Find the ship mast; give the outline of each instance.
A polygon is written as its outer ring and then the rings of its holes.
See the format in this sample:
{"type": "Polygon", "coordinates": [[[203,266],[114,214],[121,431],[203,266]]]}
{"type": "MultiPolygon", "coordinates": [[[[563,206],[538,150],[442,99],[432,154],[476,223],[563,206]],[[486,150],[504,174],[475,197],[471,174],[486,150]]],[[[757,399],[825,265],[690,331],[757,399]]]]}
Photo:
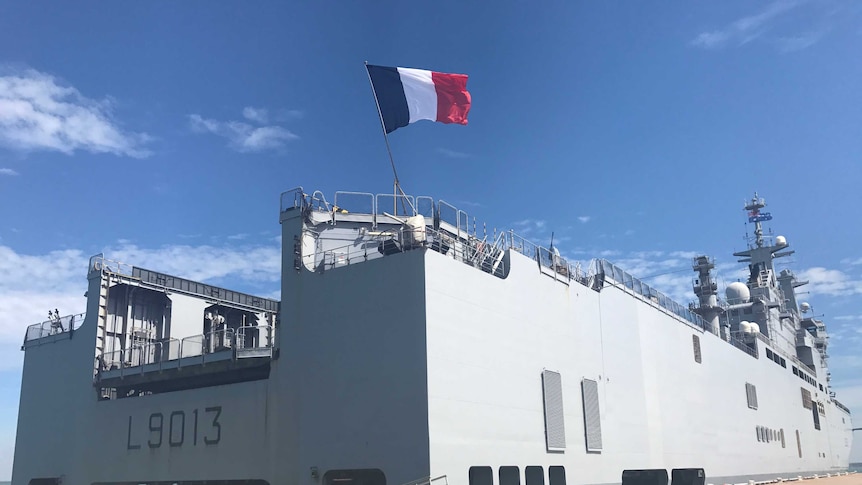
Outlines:
{"type": "Polygon", "coordinates": [[[749,222],[754,222],[755,226],[755,243],[757,248],[763,247],[764,242],[761,221],[771,219],[771,215],[767,213],[760,214],[760,210],[766,206],[764,198],[758,198],[755,191],[754,197],[745,205],[744,209],[748,212],[749,218],[749,222]]]}

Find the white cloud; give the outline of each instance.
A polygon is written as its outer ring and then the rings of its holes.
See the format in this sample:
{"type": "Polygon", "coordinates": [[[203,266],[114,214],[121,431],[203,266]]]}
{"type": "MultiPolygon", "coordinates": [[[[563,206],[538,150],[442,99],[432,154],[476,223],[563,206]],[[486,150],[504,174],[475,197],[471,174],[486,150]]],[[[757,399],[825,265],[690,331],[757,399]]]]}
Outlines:
{"type": "Polygon", "coordinates": [[[818,42],[826,33],[825,29],[822,31],[814,31],[794,36],[777,38],[776,42],[779,48],[783,52],[792,52],[802,50],[811,46],[818,42]]]}
{"type": "Polygon", "coordinates": [[[862,280],[856,280],[852,279],[840,270],[832,270],[821,267],[813,267],[799,272],[799,279],[810,281],[806,288],[813,294],[817,294],[833,296],[845,296],[849,295],[862,294],[862,280]]]}
{"type": "Polygon", "coordinates": [[[113,103],[110,99],[96,100],[85,97],[74,87],[61,85],[59,81],[50,75],[34,70],[12,72],[5,68],[0,78],[0,144],[12,149],[24,151],[46,150],[72,154],[77,150],[99,153],[106,153],[142,158],[151,153],[143,147],[150,139],[149,135],[124,131],[113,117],[113,103]]]}
{"type": "MultiPolygon", "coordinates": [[[[716,49],[732,44],[739,46],[746,44],[764,35],[769,28],[769,24],[774,20],[806,2],[802,0],[776,0],[769,4],[761,11],[755,14],[737,19],[722,29],[713,31],[703,32],[691,41],[692,45],[708,49],[716,49]]],[[[799,44],[799,48],[803,48],[814,43],[817,39],[803,47],[799,44]]]]}
{"type": "Polygon", "coordinates": [[[269,118],[267,110],[263,108],[245,107],[243,110],[243,116],[248,120],[256,122],[260,124],[266,124],[269,118]]]}
{"type": "MultiPolygon", "coordinates": [[[[241,121],[220,121],[204,118],[198,114],[190,114],[189,120],[192,130],[199,133],[210,133],[227,139],[231,147],[240,152],[257,152],[281,149],[289,142],[299,138],[298,136],[283,127],[274,125],[257,127],[241,121]]],[[[259,116],[259,112],[255,110],[253,116],[259,116]]]]}
{"type": "Polygon", "coordinates": [[[468,158],[471,156],[466,153],[448,149],[444,148],[437,148],[438,153],[450,158],[460,159],[464,158],[468,158]]]}
{"type": "Polygon", "coordinates": [[[588,216],[579,216],[578,219],[581,223],[586,223],[590,221],[592,217],[588,216]]]}
{"type": "Polygon", "coordinates": [[[20,174],[16,171],[12,169],[6,168],[0,168],[0,175],[15,176],[19,175],[20,174]]]}
{"type": "Polygon", "coordinates": [[[520,235],[525,237],[536,234],[544,229],[546,225],[546,221],[533,219],[523,219],[512,224],[516,232],[520,235]]]}
{"type": "Polygon", "coordinates": [[[282,122],[287,121],[293,120],[300,119],[304,117],[304,112],[300,110],[281,110],[276,114],[275,119],[282,122]]]}

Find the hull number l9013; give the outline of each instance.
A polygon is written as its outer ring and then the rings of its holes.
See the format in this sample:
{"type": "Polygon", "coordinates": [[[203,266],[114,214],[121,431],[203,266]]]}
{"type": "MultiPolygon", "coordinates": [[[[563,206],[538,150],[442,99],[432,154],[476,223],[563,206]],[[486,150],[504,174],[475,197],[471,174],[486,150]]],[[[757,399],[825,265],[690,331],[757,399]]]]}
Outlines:
{"type": "Polygon", "coordinates": [[[145,439],[134,428],[133,415],[128,417],[127,450],[134,450],[141,449],[144,442],[149,449],[157,449],[164,445],[169,447],[196,446],[200,442],[205,445],[215,445],[219,443],[221,438],[221,425],[219,421],[222,410],[221,406],[206,407],[202,410],[194,409],[187,414],[184,410],[173,411],[168,414],[158,412],[150,414],[144,431],[145,439]]]}

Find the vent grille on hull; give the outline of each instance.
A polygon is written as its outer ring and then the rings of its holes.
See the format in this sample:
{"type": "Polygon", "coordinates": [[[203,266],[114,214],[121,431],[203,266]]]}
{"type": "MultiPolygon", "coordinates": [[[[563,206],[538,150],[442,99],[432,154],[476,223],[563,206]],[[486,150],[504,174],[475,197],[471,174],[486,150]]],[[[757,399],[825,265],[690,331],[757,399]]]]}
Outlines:
{"type": "Polygon", "coordinates": [[[584,411],[586,446],[588,452],[600,452],[602,449],[602,441],[599,400],[597,382],[589,379],[582,379],[582,388],[584,411]]]}
{"type": "Polygon", "coordinates": [[[565,449],[566,444],[561,379],[561,375],[556,372],[545,370],[542,374],[543,395],[545,418],[546,444],[548,451],[560,451],[565,449]]]}

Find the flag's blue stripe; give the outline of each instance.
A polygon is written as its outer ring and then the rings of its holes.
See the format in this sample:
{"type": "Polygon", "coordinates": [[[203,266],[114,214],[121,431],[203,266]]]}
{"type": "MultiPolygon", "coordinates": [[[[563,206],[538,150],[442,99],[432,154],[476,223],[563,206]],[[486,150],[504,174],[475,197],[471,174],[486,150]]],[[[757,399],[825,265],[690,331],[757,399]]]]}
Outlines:
{"type": "Polygon", "coordinates": [[[409,125],[409,111],[402,83],[397,68],[368,65],[367,67],[373,84],[383,119],[386,133],[390,133],[400,127],[409,125]]]}

